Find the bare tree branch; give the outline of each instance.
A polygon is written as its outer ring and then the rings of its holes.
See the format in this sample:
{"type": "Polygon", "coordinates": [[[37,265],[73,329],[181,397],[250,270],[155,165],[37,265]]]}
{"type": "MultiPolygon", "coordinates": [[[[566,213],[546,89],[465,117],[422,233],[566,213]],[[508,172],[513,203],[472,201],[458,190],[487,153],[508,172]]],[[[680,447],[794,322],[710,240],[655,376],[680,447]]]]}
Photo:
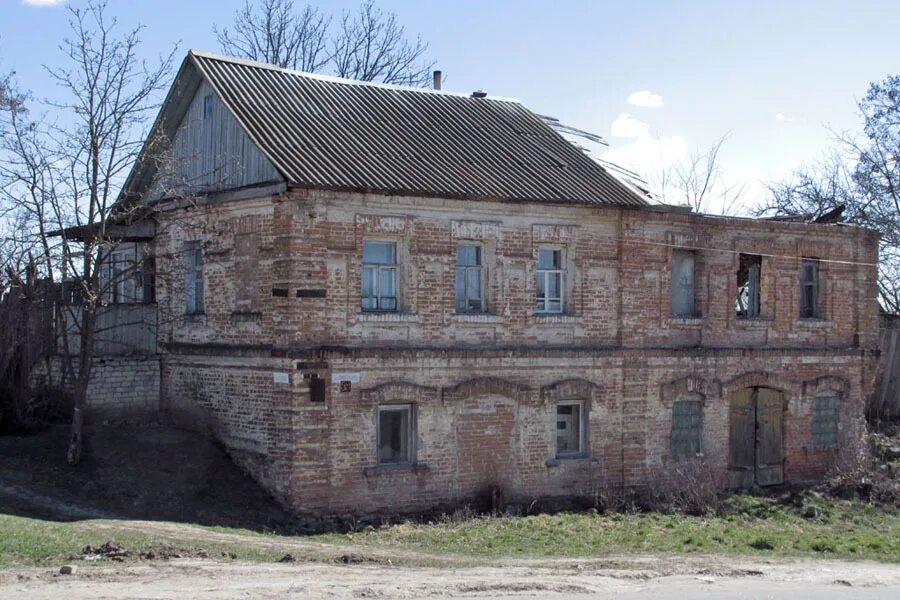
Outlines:
{"type": "Polygon", "coordinates": [[[672,204],[688,205],[697,213],[709,212],[714,204],[718,205],[720,214],[733,214],[737,209],[744,191],[744,185],[736,186],[726,182],[720,159],[720,150],[730,134],[726,134],[705,150],[696,150],[688,157],[658,174],[656,183],[665,202],[672,204]]]}

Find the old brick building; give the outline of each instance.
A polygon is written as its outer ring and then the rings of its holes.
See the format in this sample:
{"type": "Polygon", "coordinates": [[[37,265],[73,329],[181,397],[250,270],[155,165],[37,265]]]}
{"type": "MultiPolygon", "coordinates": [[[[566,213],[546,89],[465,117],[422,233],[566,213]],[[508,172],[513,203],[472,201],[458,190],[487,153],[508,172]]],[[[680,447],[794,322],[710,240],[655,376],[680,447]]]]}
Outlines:
{"type": "Polygon", "coordinates": [[[182,422],[212,431],[240,464],[292,509],[309,514],[397,512],[470,501],[498,489],[510,501],[589,495],[600,491],[664,485],[685,470],[699,471],[727,487],[813,480],[860,451],[864,399],[872,392],[878,329],[875,289],[876,235],[853,226],[711,217],[650,204],[515,101],[340,81],[202,53],[188,55],[154,130],[171,141],[171,161],[142,160],[129,181],[127,193],[154,207],[162,410],[182,422]]]}

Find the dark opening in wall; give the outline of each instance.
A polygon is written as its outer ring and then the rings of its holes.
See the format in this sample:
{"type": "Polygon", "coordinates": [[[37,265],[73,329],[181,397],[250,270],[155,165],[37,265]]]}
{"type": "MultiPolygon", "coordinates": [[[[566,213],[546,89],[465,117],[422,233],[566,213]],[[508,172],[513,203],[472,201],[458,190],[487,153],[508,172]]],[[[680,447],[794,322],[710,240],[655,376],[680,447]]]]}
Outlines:
{"type": "Polygon", "coordinates": [[[739,259],[739,267],[737,273],[737,293],[735,301],[736,313],[739,318],[753,319],[761,317],[761,273],[762,257],[758,255],[740,254],[739,259]]]}

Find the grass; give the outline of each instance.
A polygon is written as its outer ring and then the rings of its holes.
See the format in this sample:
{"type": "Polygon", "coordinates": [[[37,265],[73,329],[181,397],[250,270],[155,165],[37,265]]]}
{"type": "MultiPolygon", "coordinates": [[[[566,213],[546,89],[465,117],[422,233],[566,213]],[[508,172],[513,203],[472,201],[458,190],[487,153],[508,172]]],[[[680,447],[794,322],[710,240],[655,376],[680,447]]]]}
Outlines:
{"type": "MultiPolygon", "coordinates": [[[[377,551],[380,556],[391,556],[391,552],[418,552],[455,559],[462,557],[490,558],[521,557],[598,557],[633,553],[718,554],[844,558],[900,563],[900,511],[882,509],[857,501],[843,501],[809,494],[801,507],[782,503],[776,499],[745,496],[730,496],[723,515],[694,517],[677,514],[648,513],[591,515],[583,512],[519,517],[476,517],[458,521],[447,520],[423,524],[408,523],[348,534],[327,534],[296,538],[257,534],[248,530],[183,526],[172,534],[146,533],[109,521],[54,522],[0,514],[0,568],[40,566],[55,566],[79,557],[85,544],[97,546],[110,539],[123,545],[134,553],[157,545],[205,549],[213,559],[230,552],[239,560],[275,562],[287,552],[283,544],[297,543],[297,550],[288,549],[296,558],[306,560],[332,560],[340,551],[312,550],[302,542],[356,547],[362,555],[377,551]],[[247,543],[207,539],[215,531],[242,536],[247,543]],[[811,519],[810,505],[819,509],[811,519]],[[279,546],[267,546],[266,541],[278,542],[279,546]]],[[[397,562],[409,563],[408,556],[397,562]]]]}

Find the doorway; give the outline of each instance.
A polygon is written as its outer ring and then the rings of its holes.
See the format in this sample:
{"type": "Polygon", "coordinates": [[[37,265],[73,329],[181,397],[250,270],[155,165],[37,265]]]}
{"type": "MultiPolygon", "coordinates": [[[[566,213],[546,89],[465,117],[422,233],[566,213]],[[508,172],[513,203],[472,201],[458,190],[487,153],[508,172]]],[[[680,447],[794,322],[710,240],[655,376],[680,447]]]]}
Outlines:
{"type": "Polygon", "coordinates": [[[778,390],[762,387],[751,387],[736,392],[733,397],[730,414],[730,449],[729,474],[731,487],[744,488],[775,485],[783,483],[783,428],[784,394],[778,390]]]}

